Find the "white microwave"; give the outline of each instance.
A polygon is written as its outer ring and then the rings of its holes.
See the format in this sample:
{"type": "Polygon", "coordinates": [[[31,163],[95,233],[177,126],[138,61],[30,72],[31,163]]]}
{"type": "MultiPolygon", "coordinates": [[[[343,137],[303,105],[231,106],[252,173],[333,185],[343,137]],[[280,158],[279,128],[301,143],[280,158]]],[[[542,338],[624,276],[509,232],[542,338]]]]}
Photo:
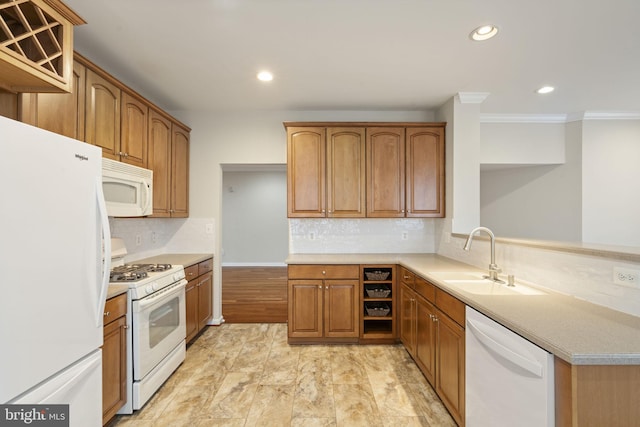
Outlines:
{"type": "Polygon", "coordinates": [[[110,159],[102,158],[102,175],[103,191],[105,199],[108,216],[117,217],[137,217],[151,215],[153,210],[153,171],[110,159]]]}

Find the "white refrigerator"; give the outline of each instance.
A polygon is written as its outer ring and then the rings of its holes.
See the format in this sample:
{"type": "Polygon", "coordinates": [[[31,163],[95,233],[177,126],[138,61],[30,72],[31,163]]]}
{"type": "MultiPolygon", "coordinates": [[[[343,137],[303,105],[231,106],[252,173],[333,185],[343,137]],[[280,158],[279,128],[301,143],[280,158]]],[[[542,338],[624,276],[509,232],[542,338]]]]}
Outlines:
{"type": "Polygon", "coordinates": [[[110,252],[110,236],[101,183],[101,152],[100,148],[8,119],[0,116],[0,291],[0,404],[69,404],[69,426],[85,427],[102,426],[102,373],[103,313],[108,283],[110,258],[102,255],[110,252]]]}

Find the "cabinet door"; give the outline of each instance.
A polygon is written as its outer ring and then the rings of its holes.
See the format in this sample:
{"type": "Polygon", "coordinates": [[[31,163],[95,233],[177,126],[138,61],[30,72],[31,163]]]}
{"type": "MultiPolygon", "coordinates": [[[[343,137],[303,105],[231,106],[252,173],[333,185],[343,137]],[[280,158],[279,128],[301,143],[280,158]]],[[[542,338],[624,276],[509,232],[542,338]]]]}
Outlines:
{"type": "Polygon", "coordinates": [[[381,128],[367,128],[366,132],[367,164],[367,217],[405,217],[405,128],[381,128]]]}
{"type": "Polygon", "coordinates": [[[430,383],[434,385],[436,362],[436,329],[437,324],[434,320],[436,314],[435,307],[423,298],[417,296],[416,301],[416,337],[415,360],[430,383]]]}
{"type": "Polygon", "coordinates": [[[444,217],[444,128],[406,128],[406,195],[407,217],[444,217]]]}
{"type": "Polygon", "coordinates": [[[199,331],[203,329],[211,318],[213,313],[212,306],[212,295],[213,273],[210,272],[203,275],[198,278],[199,282],[197,286],[198,290],[198,329],[199,331]]]}
{"type": "Polygon", "coordinates": [[[312,338],[320,338],[323,334],[322,321],[323,323],[323,313],[322,309],[323,303],[323,280],[288,280],[288,329],[289,337],[312,338]]]}
{"type": "Polygon", "coordinates": [[[326,149],[325,136],[325,129],[316,127],[302,128],[292,128],[287,129],[288,154],[287,163],[287,179],[288,189],[287,193],[288,217],[326,217],[325,196],[325,153],[326,149]]]}
{"type": "Polygon", "coordinates": [[[147,105],[140,100],[124,91],[122,95],[121,139],[120,150],[122,153],[120,160],[127,163],[140,167],[147,168],[147,141],[148,135],[149,109],[147,105]]]}
{"type": "Polygon", "coordinates": [[[85,137],[85,98],[86,66],[74,61],[71,82],[71,93],[26,93],[20,94],[21,114],[21,120],[26,123],[62,135],[83,141],[85,137]]]}
{"type": "Polygon", "coordinates": [[[359,337],[359,280],[324,280],[324,337],[359,337]]]}
{"type": "Polygon", "coordinates": [[[120,146],[120,128],[121,118],[120,114],[121,100],[121,92],[119,88],[88,68],[86,75],[86,111],[85,142],[101,147],[103,151],[103,157],[119,160],[120,146]]]}
{"type": "Polygon", "coordinates": [[[153,171],[153,217],[166,217],[170,216],[171,161],[171,141],[172,137],[171,122],[166,118],[151,108],[149,115],[148,165],[148,168],[153,171]]]}
{"type": "Polygon", "coordinates": [[[103,424],[113,417],[124,404],[127,400],[126,375],[126,317],[122,316],[104,326],[104,341],[102,349],[102,376],[103,380],[102,391],[103,424]]]}
{"type": "Polygon", "coordinates": [[[171,217],[188,217],[189,201],[189,131],[174,123],[172,127],[171,164],[171,187],[170,191],[171,203],[171,217]]]}
{"type": "Polygon", "coordinates": [[[198,279],[193,279],[186,284],[185,295],[186,328],[186,341],[187,343],[196,336],[199,330],[198,313],[198,289],[196,285],[198,279]]]}
{"type": "Polygon", "coordinates": [[[402,283],[400,287],[400,324],[400,337],[401,341],[409,353],[413,356],[415,355],[416,327],[415,315],[415,309],[416,297],[414,292],[406,284],[402,283]]]}
{"type": "Polygon", "coordinates": [[[464,373],[465,355],[465,342],[464,329],[440,311],[437,310],[438,325],[437,332],[436,365],[437,363],[436,387],[436,391],[447,408],[458,424],[461,425],[461,420],[464,420],[464,398],[465,390],[464,385],[465,377],[464,373]]]}
{"type": "Polygon", "coordinates": [[[327,217],[365,217],[366,212],[365,201],[365,128],[328,128],[327,133],[327,143],[326,147],[327,169],[326,183],[327,199],[327,217]]]}

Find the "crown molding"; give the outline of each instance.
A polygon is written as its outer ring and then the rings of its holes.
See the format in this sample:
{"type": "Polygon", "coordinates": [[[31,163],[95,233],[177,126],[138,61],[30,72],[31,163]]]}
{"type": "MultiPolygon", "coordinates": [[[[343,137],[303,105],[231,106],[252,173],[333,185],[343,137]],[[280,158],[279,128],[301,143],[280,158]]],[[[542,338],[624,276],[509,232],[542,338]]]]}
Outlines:
{"type": "Polygon", "coordinates": [[[478,104],[483,103],[490,94],[491,93],[485,92],[457,92],[456,97],[460,103],[465,104],[478,104]]]}
{"type": "Polygon", "coordinates": [[[566,123],[587,120],[640,120],[640,112],[589,111],[565,114],[480,114],[480,123],[566,123]]]}
{"type": "Polygon", "coordinates": [[[480,114],[480,123],[565,123],[567,120],[567,114],[545,114],[547,115],[539,114],[480,114]]]}

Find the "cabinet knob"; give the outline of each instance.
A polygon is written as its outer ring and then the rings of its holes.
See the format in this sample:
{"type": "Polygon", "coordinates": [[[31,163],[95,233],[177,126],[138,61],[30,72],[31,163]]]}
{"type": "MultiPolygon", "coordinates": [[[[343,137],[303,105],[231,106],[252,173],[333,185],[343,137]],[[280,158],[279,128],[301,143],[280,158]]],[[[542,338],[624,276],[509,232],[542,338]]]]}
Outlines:
{"type": "Polygon", "coordinates": [[[108,317],[110,314],[110,312],[108,311],[106,312],[104,312],[104,317],[108,317]]]}
{"type": "Polygon", "coordinates": [[[437,322],[440,320],[436,317],[438,316],[433,316],[432,318],[433,322],[437,322]]]}
{"type": "Polygon", "coordinates": [[[325,290],[328,290],[329,289],[328,284],[326,287],[325,285],[325,290]]]}
{"type": "Polygon", "coordinates": [[[123,327],[125,329],[129,329],[130,327],[130,326],[125,324],[123,327]]]}
{"type": "Polygon", "coordinates": [[[324,269],[322,272],[323,275],[326,275],[326,271],[324,269]]]}
{"type": "Polygon", "coordinates": [[[321,289],[322,289],[322,285],[318,285],[318,288],[321,289]]]}
{"type": "Polygon", "coordinates": [[[405,276],[407,275],[403,276],[404,279],[409,279],[409,276],[405,276]]]}

